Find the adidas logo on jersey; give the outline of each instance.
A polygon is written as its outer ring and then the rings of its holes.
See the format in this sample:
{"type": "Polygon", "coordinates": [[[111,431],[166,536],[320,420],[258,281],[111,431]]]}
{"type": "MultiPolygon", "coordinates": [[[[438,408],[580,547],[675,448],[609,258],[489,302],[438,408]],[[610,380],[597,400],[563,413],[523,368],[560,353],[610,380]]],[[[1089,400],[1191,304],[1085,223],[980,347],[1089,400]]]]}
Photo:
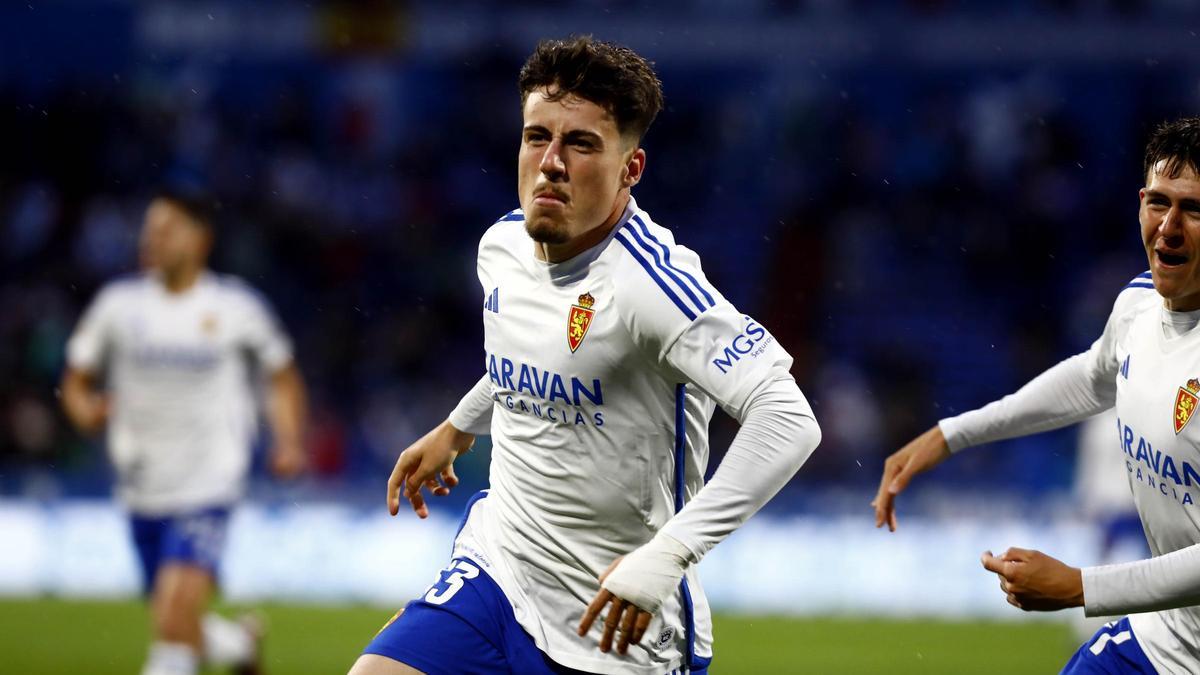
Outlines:
{"type": "Polygon", "coordinates": [[[499,314],[499,290],[497,286],[490,293],[485,300],[484,307],[485,311],[489,311],[499,314]]]}

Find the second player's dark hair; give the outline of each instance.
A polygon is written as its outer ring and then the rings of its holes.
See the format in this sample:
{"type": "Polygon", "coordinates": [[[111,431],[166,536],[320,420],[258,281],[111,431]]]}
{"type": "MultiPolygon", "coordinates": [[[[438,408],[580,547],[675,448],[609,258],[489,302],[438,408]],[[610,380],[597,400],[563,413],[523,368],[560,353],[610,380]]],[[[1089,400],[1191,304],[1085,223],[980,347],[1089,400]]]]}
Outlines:
{"type": "Polygon", "coordinates": [[[574,95],[597,104],[614,116],[620,134],[643,137],[663,105],[661,83],[654,72],[651,63],[627,47],[594,39],[590,36],[580,36],[565,40],[542,40],[521,69],[518,80],[522,106],[532,91],[545,87],[555,87],[555,92],[548,100],[559,100],[569,95],[574,95]]]}
{"type": "Polygon", "coordinates": [[[210,230],[214,230],[217,212],[219,208],[218,200],[207,194],[192,190],[182,190],[166,187],[155,191],[153,198],[167,201],[183,211],[197,224],[210,230]]]}
{"type": "Polygon", "coordinates": [[[1200,117],[1186,117],[1160,124],[1152,134],[1146,148],[1143,171],[1143,176],[1148,176],[1151,169],[1165,160],[1160,172],[1164,177],[1177,178],[1186,167],[1200,177],[1200,117]]]}

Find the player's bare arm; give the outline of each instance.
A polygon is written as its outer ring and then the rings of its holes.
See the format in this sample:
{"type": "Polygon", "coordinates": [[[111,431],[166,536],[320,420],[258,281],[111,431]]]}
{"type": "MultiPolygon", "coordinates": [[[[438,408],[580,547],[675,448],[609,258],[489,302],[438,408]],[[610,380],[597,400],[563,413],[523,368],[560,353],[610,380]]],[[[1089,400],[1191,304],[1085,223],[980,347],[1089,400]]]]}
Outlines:
{"type": "Polygon", "coordinates": [[[981,555],[981,562],[984,568],[998,575],[1001,589],[1010,605],[1027,611],[1052,611],[1084,605],[1084,590],[1081,570],[1038,551],[1011,547],[1001,556],[995,556],[988,550],[981,555]]]}
{"type": "Polygon", "coordinates": [[[271,374],[269,386],[268,405],[269,420],[273,438],[273,445],[270,458],[272,471],[280,478],[293,478],[305,470],[307,461],[304,445],[304,428],[307,415],[307,393],[301,373],[293,362],[271,374]]]}
{"type": "Polygon", "coordinates": [[[421,490],[426,487],[434,496],[445,496],[459,483],[453,469],[453,462],[459,454],[465,453],[474,443],[475,435],[458,430],[447,419],[404,450],[399,457],[388,482],[387,499],[389,512],[393,515],[398,515],[401,496],[409,501],[415,513],[421,518],[428,518],[429,512],[421,490]]]}
{"type": "Polygon", "coordinates": [[[93,436],[102,430],[108,418],[109,408],[108,397],[98,389],[97,377],[93,372],[77,368],[69,367],[64,374],[61,386],[61,404],[70,422],[82,433],[93,436]]]}
{"type": "Polygon", "coordinates": [[[890,531],[895,531],[898,525],[895,510],[895,499],[908,485],[914,476],[935,467],[950,456],[950,451],[939,425],[935,425],[886,459],[877,496],[871,503],[875,510],[876,528],[881,527],[886,523],[890,531]]]}

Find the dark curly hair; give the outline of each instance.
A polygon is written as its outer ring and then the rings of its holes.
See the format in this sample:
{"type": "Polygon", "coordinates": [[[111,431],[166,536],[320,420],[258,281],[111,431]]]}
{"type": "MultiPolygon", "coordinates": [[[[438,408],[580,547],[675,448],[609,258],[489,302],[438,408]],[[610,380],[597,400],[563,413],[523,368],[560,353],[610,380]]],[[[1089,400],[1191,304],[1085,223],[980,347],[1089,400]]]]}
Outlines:
{"type": "Polygon", "coordinates": [[[547,100],[556,101],[572,94],[597,104],[613,115],[621,136],[634,136],[640,141],[663,106],[661,83],[652,68],[652,64],[629,48],[612,43],[596,40],[589,35],[562,40],[542,40],[521,69],[518,80],[522,106],[532,91],[553,86],[555,91],[547,100]]]}
{"type": "Polygon", "coordinates": [[[1186,117],[1160,124],[1153,132],[1146,148],[1143,175],[1148,176],[1150,171],[1161,162],[1165,161],[1160,174],[1170,178],[1177,178],[1186,167],[1200,177],[1200,117],[1186,117]]]}

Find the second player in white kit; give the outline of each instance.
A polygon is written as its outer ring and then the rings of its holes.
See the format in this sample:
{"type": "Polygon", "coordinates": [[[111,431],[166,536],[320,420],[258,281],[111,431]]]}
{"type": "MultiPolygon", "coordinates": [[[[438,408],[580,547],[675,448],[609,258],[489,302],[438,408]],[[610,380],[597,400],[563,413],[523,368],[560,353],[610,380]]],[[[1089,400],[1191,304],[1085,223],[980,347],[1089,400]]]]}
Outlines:
{"type": "Polygon", "coordinates": [[[946,419],[888,459],[875,504],[877,525],[896,526],[893,500],[915,474],[928,469],[959,450],[979,444],[1068,425],[1115,406],[1117,416],[1108,451],[1120,454],[1153,558],[1121,564],[1074,568],[1037,551],[1010,549],[1001,556],[983,555],[984,567],[996,573],[1010,603],[1026,610],[1052,610],[1082,605],[1089,616],[1130,615],[1098,632],[1065,667],[1063,673],[1125,672],[1200,673],[1200,445],[1200,340],[1200,117],[1164,124],[1155,132],[1146,150],[1146,186],[1141,190],[1139,219],[1150,270],[1135,277],[1119,294],[1102,336],[1085,352],[1056,365],[1013,394],[977,410],[946,419]]]}

